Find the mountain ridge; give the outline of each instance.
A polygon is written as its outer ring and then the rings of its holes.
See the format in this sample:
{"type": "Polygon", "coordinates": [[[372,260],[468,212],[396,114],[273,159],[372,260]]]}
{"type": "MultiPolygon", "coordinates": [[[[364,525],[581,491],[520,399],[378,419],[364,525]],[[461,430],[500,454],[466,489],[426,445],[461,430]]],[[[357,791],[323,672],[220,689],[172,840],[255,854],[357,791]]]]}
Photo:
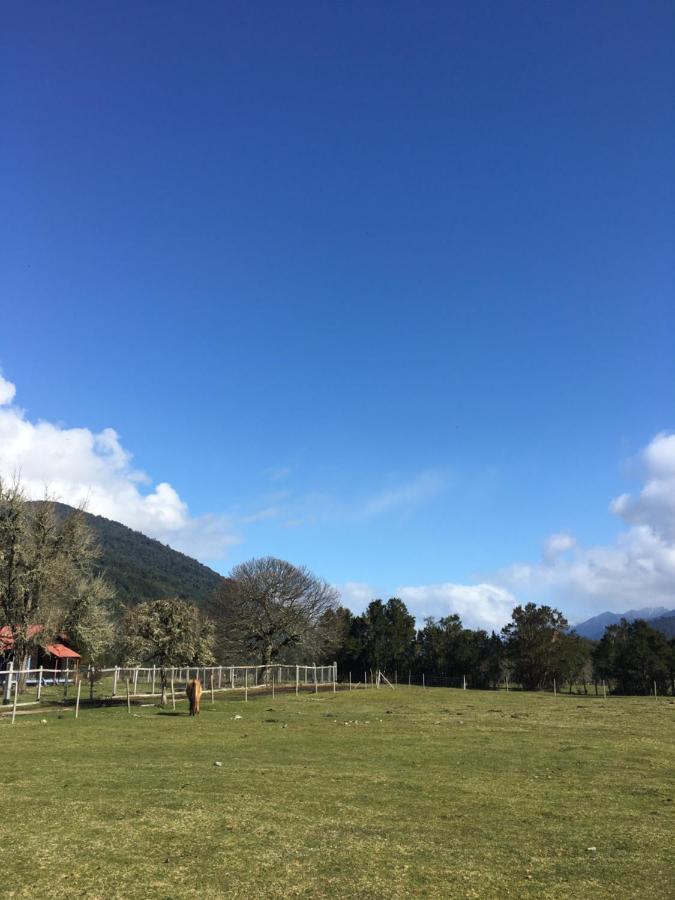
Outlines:
{"type": "MultiPolygon", "coordinates": [[[[203,609],[207,609],[223,576],[191,557],[120,523],[88,512],[83,513],[101,550],[99,568],[116,592],[117,600],[124,605],[133,605],[139,602],[165,597],[177,596],[194,602],[203,609]]],[[[66,504],[56,502],[52,503],[58,515],[63,518],[75,510],[66,504]]]]}
{"type": "Polygon", "coordinates": [[[623,618],[630,622],[640,618],[646,620],[654,627],[660,627],[656,624],[662,619],[666,619],[675,616],[675,609],[669,609],[665,607],[646,607],[639,609],[631,609],[621,613],[606,611],[577,624],[573,626],[573,630],[581,636],[593,640],[597,640],[601,638],[606,628],[611,625],[618,624],[623,618]]]}

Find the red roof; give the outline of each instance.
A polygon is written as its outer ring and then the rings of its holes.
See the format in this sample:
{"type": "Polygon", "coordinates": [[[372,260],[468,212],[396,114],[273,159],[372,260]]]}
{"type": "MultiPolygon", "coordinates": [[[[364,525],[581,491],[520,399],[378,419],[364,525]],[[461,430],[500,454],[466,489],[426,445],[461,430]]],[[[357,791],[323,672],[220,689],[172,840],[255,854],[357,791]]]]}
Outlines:
{"type": "MultiPolygon", "coordinates": [[[[6,625],[1,627],[0,628],[0,649],[11,649],[14,643],[13,636],[10,626],[6,625]]],[[[27,636],[30,641],[37,633],[43,630],[43,626],[39,625],[32,625],[28,627],[28,632],[27,636]]]]}
{"type": "MultiPolygon", "coordinates": [[[[44,649],[47,653],[58,658],[81,658],[80,654],[59,642],[46,645],[44,649]]],[[[8,650],[12,648],[14,643],[13,635],[10,627],[6,625],[0,628],[0,651],[8,650]]],[[[28,640],[34,638],[36,634],[40,633],[43,629],[43,625],[31,625],[28,629],[28,640]]]]}
{"type": "Polygon", "coordinates": [[[81,658],[80,654],[60,643],[47,644],[45,647],[46,652],[55,657],[60,658],[70,658],[79,659],[81,658]]]}

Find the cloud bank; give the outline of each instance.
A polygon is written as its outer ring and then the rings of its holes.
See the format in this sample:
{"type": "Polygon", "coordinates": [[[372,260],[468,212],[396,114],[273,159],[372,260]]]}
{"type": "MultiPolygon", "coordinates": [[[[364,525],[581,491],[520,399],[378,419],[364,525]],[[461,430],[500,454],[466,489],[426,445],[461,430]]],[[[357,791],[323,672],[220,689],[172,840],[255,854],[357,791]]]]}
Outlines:
{"type": "Polygon", "coordinates": [[[470,585],[451,583],[442,583],[415,587],[403,587],[398,589],[396,593],[414,611],[420,627],[421,621],[428,616],[446,616],[452,614],[458,614],[465,627],[488,630],[500,627],[510,619],[511,611],[517,603],[516,598],[511,592],[497,585],[485,583],[470,585]]]}
{"type": "Polygon", "coordinates": [[[59,501],[73,505],[85,501],[88,511],[123,523],[191,555],[205,559],[221,559],[229,546],[238,541],[227,517],[214,515],[192,516],[187,505],[170,483],[160,482],[153,487],[150,478],[132,465],[132,456],[122,445],[118,434],[111,427],[97,433],[85,428],[67,428],[45,421],[31,421],[14,402],[16,387],[0,375],[0,477],[11,479],[18,476],[29,498],[42,498],[46,490],[59,501]]]}
{"type": "MultiPolygon", "coordinates": [[[[500,629],[509,619],[512,607],[529,601],[558,606],[574,623],[605,610],[619,611],[650,606],[675,607],[675,434],[661,433],[655,436],[639,456],[639,470],[644,485],[636,494],[625,493],[611,501],[609,511],[625,522],[626,528],[611,545],[582,546],[569,532],[552,534],[544,542],[540,561],[518,562],[492,573],[476,584],[445,583],[398,587],[390,593],[403,599],[420,622],[427,615],[440,616],[457,613],[468,628],[500,629]]],[[[357,600],[363,609],[363,584],[357,592],[352,585],[343,595],[344,601],[357,600]]]]}
{"type": "Polygon", "coordinates": [[[566,606],[584,608],[591,614],[609,609],[618,611],[649,606],[675,606],[675,434],[660,433],[655,436],[639,456],[640,472],[644,484],[637,494],[623,494],[610,502],[609,510],[624,521],[628,527],[612,544],[586,547],[579,546],[570,535],[556,535],[548,542],[541,562],[536,564],[515,564],[496,574],[496,581],[528,599],[539,596],[566,606]]]}

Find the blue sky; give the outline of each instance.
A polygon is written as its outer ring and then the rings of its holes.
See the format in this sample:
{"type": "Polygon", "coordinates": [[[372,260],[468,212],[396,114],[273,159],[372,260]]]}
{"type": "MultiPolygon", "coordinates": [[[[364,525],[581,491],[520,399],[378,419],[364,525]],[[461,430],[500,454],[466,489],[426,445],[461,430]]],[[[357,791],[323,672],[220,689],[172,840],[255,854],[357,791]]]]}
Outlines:
{"type": "Polygon", "coordinates": [[[458,609],[469,623],[498,624],[513,598],[554,602],[575,618],[606,608],[675,603],[675,550],[674,333],[675,9],[671,2],[602,3],[213,3],[19,3],[2,9],[2,105],[0,266],[1,472],[20,471],[31,492],[46,482],[66,501],[87,494],[90,506],[185,549],[225,572],[240,560],[269,553],[306,565],[343,589],[345,601],[357,609],[369,596],[402,593],[419,616],[458,609]],[[650,505],[654,480],[660,484],[658,511],[650,505]]]}

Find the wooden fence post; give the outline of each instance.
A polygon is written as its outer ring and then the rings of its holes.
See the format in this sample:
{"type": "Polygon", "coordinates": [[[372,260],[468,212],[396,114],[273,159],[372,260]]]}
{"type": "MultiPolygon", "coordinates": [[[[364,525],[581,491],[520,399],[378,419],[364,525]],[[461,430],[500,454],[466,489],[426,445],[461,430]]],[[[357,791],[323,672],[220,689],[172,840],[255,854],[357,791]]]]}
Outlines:
{"type": "Polygon", "coordinates": [[[296,696],[298,695],[299,691],[299,665],[296,665],[296,681],[295,690],[296,696]]]}
{"type": "Polygon", "coordinates": [[[352,688],[352,674],[350,670],[349,675],[349,689],[351,692],[352,688]]]}
{"type": "Polygon", "coordinates": [[[133,692],[135,696],[137,693],[137,685],[139,673],[139,666],[137,666],[134,673],[134,681],[133,692]]]}
{"type": "Polygon", "coordinates": [[[81,687],[82,681],[81,677],[78,677],[77,682],[76,707],[75,705],[75,718],[77,719],[79,716],[80,697],[81,693],[81,687]]]}
{"type": "Polygon", "coordinates": [[[272,686],[272,698],[274,701],[275,695],[275,681],[274,672],[272,672],[271,682],[272,686]]]}
{"type": "Polygon", "coordinates": [[[21,670],[19,669],[17,672],[17,676],[14,682],[14,693],[12,715],[11,724],[13,725],[15,722],[16,713],[18,698],[19,679],[20,679],[21,670]]]}
{"type": "Polygon", "coordinates": [[[214,673],[212,668],[211,673],[211,702],[213,705],[214,701],[214,673]]]}
{"type": "Polygon", "coordinates": [[[315,663],[313,669],[314,681],[315,693],[318,693],[317,670],[316,664],[315,663]]]}
{"type": "Polygon", "coordinates": [[[176,706],[175,695],[174,681],[173,674],[172,672],[171,685],[172,708],[175,713],[176,706]]]}
{"type": "Polygon", "coordinates": [[[8,704],[11,699],[11,691],[13,668],[13,663],[14,662],[10,661],[7,668],[5,678],[4,691],[3,702],[8,704]]]}
{"type": "Polygon", "coordinates": [[[126,680],[126,686],[127,704],[128,712],[131,713],[130,690],[130,680],[128,677],[126,680]]]}
{"type": "Polygon", "coordinates": [[[248,700],[248,667],[245,667],[245,702],[249,701],[248,700]]]}
{"type": "Polygon", "coordinates": [[[39,702],[41,698],[41,694],[43,675],[43,667],[41,666],[39,670],[37,687],[36,694],[36,700],[39,702]]]}
{"type": "Polygon", "coordinates": [[[156,667],[155,663],[153,664],[152,675],[152,681],[151,694],[154,695],[155,693],[156,667]]]}

